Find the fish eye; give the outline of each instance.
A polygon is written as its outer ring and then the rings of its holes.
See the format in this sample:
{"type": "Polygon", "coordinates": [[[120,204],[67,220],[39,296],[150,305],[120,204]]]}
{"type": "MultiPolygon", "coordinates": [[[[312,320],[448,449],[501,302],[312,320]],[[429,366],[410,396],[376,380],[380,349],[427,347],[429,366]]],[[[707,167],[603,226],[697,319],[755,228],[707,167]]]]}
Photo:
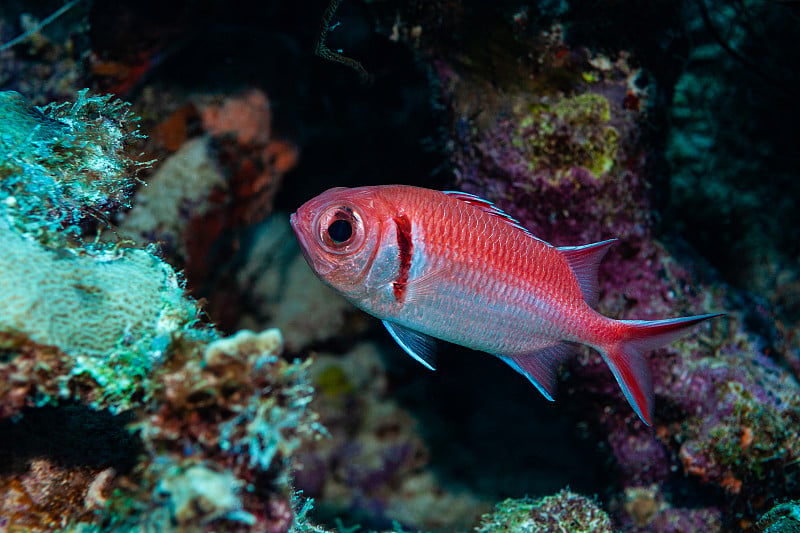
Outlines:
{"type": "Polygon", "coordinates": [[[340,244],[345,242],[350,239],[353,233],[353,228],[351,222],[345,219],[339,219],[333,221],[328,227],[327,231],[330,238],[335,244],[340,244]]]}
{"type": "Polygon", "coordinates": [[[318,223],[319,239],[321,244],[334,253],[352,253],[359,249],[364,242],[363,223],[359,214],[349,206],[341,205],[330,208],[321,214],[318,223]]]}

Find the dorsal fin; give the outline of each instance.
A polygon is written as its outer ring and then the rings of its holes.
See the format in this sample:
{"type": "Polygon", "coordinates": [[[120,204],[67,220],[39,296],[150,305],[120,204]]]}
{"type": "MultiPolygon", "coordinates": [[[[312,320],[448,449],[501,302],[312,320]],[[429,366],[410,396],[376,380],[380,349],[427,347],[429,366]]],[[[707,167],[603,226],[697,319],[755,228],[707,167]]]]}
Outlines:
{"type": "Polygon", "coordinates": [[[579,246],[573,246],[559,247],[558,249],[564,256],[577,279],[584,299],[593,308],[597,303],[599,297],[598,282],[598,267],[609,248],[617,239],[610,239],[605,241],[579,246]]]}
{"type": "Polygon", "coordinates": [[[523,226],[520,222],[509,215],[489,201],[481,198],[475,195],[458,191],[442,191],[447,195],[462,201],[474,206],[491,215],[502,219],[509,224],[523,231],[530,236],[540,240],[530,233],[528,229],[523,226]]]}

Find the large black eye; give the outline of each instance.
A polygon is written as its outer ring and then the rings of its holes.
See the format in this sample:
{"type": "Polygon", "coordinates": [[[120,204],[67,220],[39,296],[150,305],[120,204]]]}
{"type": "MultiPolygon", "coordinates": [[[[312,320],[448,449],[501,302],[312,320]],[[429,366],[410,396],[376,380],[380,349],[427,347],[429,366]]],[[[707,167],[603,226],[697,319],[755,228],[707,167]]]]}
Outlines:
{"type": "Polygon", "coordinates": [[[350,239],[353,233],[353,229],[352,224],[347,220],[339,219],[332,222],[328,228],[328,234],[333,242],[337,244],[340,244],[350,239]]]}

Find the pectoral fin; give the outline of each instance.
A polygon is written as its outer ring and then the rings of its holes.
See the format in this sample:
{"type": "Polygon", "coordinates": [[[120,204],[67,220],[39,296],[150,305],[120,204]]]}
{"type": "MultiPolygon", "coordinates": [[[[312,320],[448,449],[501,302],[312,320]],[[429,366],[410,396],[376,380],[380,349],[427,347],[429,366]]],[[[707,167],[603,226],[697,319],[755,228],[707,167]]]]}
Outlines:
{"type": "Polygon", "coordinates": [[[393,338],[407,354],[431,370],[435,370],[435,340],[430,336],[389,321],[383,320],[382,322],[393,338]]]}
{"type": "Polygon", "coordinates": [[[518,372],[523,375],[550,401],[554,400],[557,386],[559,365],[572,353],[573,347],[570,343],[562,342],[541,348],[528,354],[512,356],[496,355],[518,372]]]}

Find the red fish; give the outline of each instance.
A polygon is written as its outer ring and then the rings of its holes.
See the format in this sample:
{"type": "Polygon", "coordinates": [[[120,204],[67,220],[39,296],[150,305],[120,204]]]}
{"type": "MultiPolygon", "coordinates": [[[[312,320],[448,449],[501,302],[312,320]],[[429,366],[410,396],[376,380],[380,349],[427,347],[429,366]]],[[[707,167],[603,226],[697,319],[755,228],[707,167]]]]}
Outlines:
{"type": "Polygon", "coordinates": [[[555,247],[537,238],[491,203],[469,194],[397,185],[331,189],[302,205],[290,219],[307,262],[319,278],[358,307],[382,320],[392,337],[412,357],[434,370],[434,337],[495,355],[529,379],[548,400],[554,400],[558,368],[576,342],[600,351],[631,406],[645,424],[652,425],[654,401],[653,386],[644,353],[677,339],[698,323],[719,315],[713,314],[653,321],[613,320],[593,310],[598,298],[597,267],[614,239],[582,246],[555,247]]]}

